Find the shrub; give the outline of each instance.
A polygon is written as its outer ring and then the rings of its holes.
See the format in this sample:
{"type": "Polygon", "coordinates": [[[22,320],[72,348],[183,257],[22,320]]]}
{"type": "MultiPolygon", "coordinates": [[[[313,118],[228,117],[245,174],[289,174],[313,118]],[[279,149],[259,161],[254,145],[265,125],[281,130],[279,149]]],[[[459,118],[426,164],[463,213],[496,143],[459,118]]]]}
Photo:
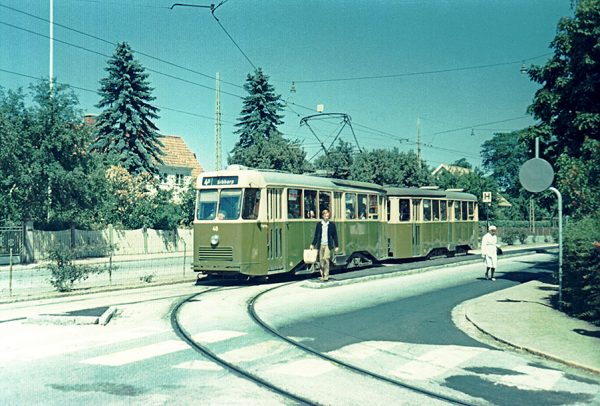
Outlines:
{"type": "Polygon", "coordinates": [[[563,240],[563,302],[565,311],[576,317],[588,320],[600,326],[600,251],[594,247],[593,243],[600,240],[600,216],[591,216],[570,224],[566,229],[563,240]]]}
{"type": "Polygon", "coordinates": [[[518,236],[518,234],[516,230],[511,228],[508,228],[501,231],[501,235],[500,236],[502,240],[502,242],[509,245],[513,245],[518,236]]]}
{"type": "Polygon", "coordinates": [[[78,250],[59,245],[50,250],[49,255],[51,262],[48,266],[51,273],[50,283],[60,292],[64,292],[72,290],[73,284],[76,282],[87,279],[89,275],[103,273],[107,268],[100,266],[74,264],[73,260],[78,257],[78,250]]]}

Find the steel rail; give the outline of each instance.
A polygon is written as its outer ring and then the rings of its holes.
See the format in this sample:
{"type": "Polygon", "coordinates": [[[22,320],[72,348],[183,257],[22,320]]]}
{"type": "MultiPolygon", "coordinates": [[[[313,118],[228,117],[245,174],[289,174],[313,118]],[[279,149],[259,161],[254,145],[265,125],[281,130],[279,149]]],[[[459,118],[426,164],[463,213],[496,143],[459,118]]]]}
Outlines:
{"type": "Polygon", "coordinates": [[[239,376],[255,383],[281,396],[294,401],[302,405],[317,405],[317,403],[294,394],[281,388],[276,386],[269,382],[226,361],[210,350],[206,347],[195,342],[191,336],[179,323],[178,314],[182,306],[189,302],[206,293],[211,292],[219,291],[223,288],[219,287],[194,294],[176,304],[171,313],[171,325],[178,337],[184,341],[197,352],[201,354],[215,363],[239,376]]]}

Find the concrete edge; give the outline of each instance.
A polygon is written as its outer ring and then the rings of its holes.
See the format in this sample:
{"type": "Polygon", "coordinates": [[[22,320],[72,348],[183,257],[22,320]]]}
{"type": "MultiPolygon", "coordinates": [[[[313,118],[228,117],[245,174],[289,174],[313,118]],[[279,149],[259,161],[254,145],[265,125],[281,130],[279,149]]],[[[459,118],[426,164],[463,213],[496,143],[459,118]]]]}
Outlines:
{"type": "Polygon", "coordinates": [[[26,322],[29,324],[42,324],[65,325],[93,325],[98,324],[99,317],[93,316],[79,316],[57,315],[37,315],[33,316],[27,317],[26,322]]]}
{"type": "Polygon", "coordinates": [[[576,368],[582,369],[600,376],[600,369],[598,369],[569,360],[565,360],[551,354],[538,350],[527,347],[520,346],[509,341],[501,338],[487,331],[482,328],[469,318],[468,314],[465,311],[464,315],[466,320],[475,328],[480,332],[493,340],[508,346],[514,349],[526,352],[535,355],[576,368]]]}
{"type": "Polygon", "coordinates": [[[98,319],[98,324],[104,326],[110,321],[115,314],[117,310],[118,309],[114,306],[110,306],[98,319]]]}
{"type": "MultiPolygon", "coordinates": [[[[437,265],[432,265],[414,269],[402,271],[393,271],[380,274],[367,275],[345,280],[336,280],[335,276],[327,282],[322,282],[317,279],[310,279],[303,282],[300,286],[305,288],[316,289],[328,288],[365,282],[367,281],[376,280],[399,277],[428,272],[440,269],[450,268],[465,265],[470,265],[476,263],[481,263],[482,259],[479,255],[475,258],[456,263],[437,265]]],[[[539,247],[520,250],[516,252],[507,253],[502,255],[503,258],[512,257],[531,255],[538,253],[540,249],[539,247]]]]}
{"type": "Polygon", "coordinates": [[[74,316],[58,314],[55,315],[47,314],[31,316],[26,318],[26,323],[33,324],[42,324],[65,325],[99,325],[106,326],[118,309],[114,306],[110,306],[101,316],[74,316]]]}
{"type": "Polygon", "coordinates": [[[34,301],[39,300],[54,299],[82,295],[88,295],[100,293],[112,292],[131,289],[139,289],[152,287],[173,285],[182,283],[195,282],[198,280],[197,275],[194,274],[187,278],[183,278],[164,281],[141,284],[129,284],[108,285],[85,288],[76,288],[70,291],[66,292],[50,291],[41,293],[36,295],[22,296],[13,295],[8,297],[0,298],[0,305],[34,301]]]}

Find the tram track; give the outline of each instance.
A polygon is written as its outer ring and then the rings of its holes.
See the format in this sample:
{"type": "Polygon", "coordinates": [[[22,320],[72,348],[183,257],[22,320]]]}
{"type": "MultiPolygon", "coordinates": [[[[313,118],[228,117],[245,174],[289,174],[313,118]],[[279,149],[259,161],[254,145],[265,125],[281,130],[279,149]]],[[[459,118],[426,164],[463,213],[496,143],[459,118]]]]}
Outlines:
{"type": "Polygon", "coordinates": [[[176,304],[171,313],[171,325],[177,336],[185,342],[196,351],[216,364],[232,372],[238,376],[242,377],[287,399],[297,402],[302,405],[318,405],[314,402],[285,390],[263,379],[258,376],[238,367],[232,363],[228,362],[216,354],[207,347],[196,342],[193,338],[190,333],[185,330],[180,324],[178,318],[178,314],[182,306],[192,301],[205,294],[225,290],[224,287],[216,287],[218,288],[209,289],[199,293],[194,294],[188,297],[176,304]]]}
{"type": "MultiPolygon", "coordinates": [[[[461,405],[476,405],[463,400],[417,387],[408,383],[393,379],[353,365],[315,350],[281,334],[262,320],[256,312],[255,307],[256,302],[264,295],[296,282],[292,281],[263,289],[245,300],[246,306],[245,317],[249,318],[251,322],[263,335],[274,337],[291,348],[285,352],[289,354],[294,350],[300,352],[304,358],[309,357],[318,359],[323,362],[332,364],[345,375],[350,374],[358,377],[362,380],[374,380],[384,385],[391,385],[401,391],[409,391],[417,395],[426,397],[433,401],[461,405]]],[[[175,305],[171,314],[171,325],[178,337],[184,341],[196,351],[211,361],[229,371],[298,404],[321,404],[320,402],[308,398],[294,390],[287,389],[278,384],[271,381],[265,371],[252,371],[226,359],[210,348],[194,340],[194,334],[190,332],[180,323],[179,314],[182,308],[187,304],[199,301],[203,295],[214,294],[225,291],[224,287],[214,288],[189,296],[175,305]]],[[[263,342],[269,339],[263,336],[263,342]]]]}
{"type": "Polygon", "coordinates": [[[466,402],[462,400],[441,394],[436,393],[404,382],[387,377],[348,363],[307,346],[280,333],[274,328],[262,320],[255,310],[255,303],[262,296],[284,286],[280,285],[263,291],[256,295],[248,302],[247,311],[250,316],[259,326],[272,335],[290,344],[322,359],[333,363],[341,367],[360,374],[406,389],[439,400],[459,405],[474,406],[475,404],[466,402]]]}

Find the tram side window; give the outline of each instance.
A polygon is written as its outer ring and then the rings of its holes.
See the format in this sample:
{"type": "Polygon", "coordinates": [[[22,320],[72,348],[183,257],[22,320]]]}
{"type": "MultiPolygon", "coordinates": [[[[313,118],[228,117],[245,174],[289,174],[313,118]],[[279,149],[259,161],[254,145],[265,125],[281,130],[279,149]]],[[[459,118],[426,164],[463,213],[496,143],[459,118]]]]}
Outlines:
{"type": "Polygon", "coordinates": [[[198,203],[197,220],[211,220],[215,219],[217,206],[218,194],[218,190],[202,190],[199,192],[198,203]]]}
{"type": "Polygon", "coordinates": [[[302,190],[296,189],[288,189],[288,219],[297,219],[301,218],[302,209],[301,208],[302,194],[302,190]]]}
{"type": "Polygon", "coordinates": [[[368,216],[369,219],[378,219],[379,215],[379,207],[378,196],[376,195],[369,195],[368,216]]]}
{"type": "Polygon", "coordinates": [[[432,204],[431,200],[427,199],[423,199],[423,221],[431,221],[432,219],[432,204]]]}
{"type": "Polygon", "coordinates": [[[313,190],[304,190],[304,217],[308,219],[313,219],[318,217],[317,204],[317,191],[313,190]]]}
{"type": "Polygon", "coordinates": [[[405,222],[410,221],[410,200],[408,199],[400,199],[399,201],[400,221],[405,222]]]}
{"type": "Polygon", "coordinates": [[[330,212],[330,216],[332,216],[331,199],[331,193],[329,192],[320,191],[319,194],[319,211],[322,211],[321,212],[326,209],[330,212]]]}
{"type": "Polygon", "coordinates": [[[223,189],[220,194],[219,205],[218,219],[222,220],[225,219],[229,220],[238,219],[240,215],[241,189],[223,189]]]}
{"type": "Polygon", "coordinates": [[[440,200],[440,213],[441,221],[446,221],[448,220],[447,211],[447,202],[446,200],[442,200],[441,202],[440,200]]]}
{"type": "Polygon", "coordinates": [[[462,220],[461,211],[461,202],[457,201],[454,201],[454,209],[455,219],[456,221],[460,221],[462,220]]]}
{"type": "Polygon", "coordinates": [[[462,202],[461,203],[462,210],[462,215],[461,216],[462,220],[468,220],[468,202],[464,201],[462,202]]]}
{"type": "Polygon", "coordinates": [[[361,219],[366,219],[367,217],[367,195],[363,194],[358,194],[358,218],[361,219]]]}
{"type": "Polygon", "coordinates": [[[387,199],[387,220],[389,223],[391,216],[391,200],[389,199],[387,199]]]}
{"type": "Polygon", "coordinates": [[[468,220],[474,220],[475,216],[474,215],[474,202],[468,202],[468,220]]]}
{"type": "Polygon", "coordinates": [[[245,189],[244,194],[242,214],[242,219],[258,219],[259,210],[261,195],[260,189],[245,189]]]}
{"type": "Polygon", "coordinates": [[[434,200],[432,201],[433,205],[432,210],[433,216],[433,220],[435,221],[439,221],[440,219],[440,201],[438,200],[434,200]]]}
{"type": "Polygon", "coordinates": [[[356,194],[352,193],[346,193],[345,196],[345,215],[346,219],[352,219],[356,218],[356,194]]]}

